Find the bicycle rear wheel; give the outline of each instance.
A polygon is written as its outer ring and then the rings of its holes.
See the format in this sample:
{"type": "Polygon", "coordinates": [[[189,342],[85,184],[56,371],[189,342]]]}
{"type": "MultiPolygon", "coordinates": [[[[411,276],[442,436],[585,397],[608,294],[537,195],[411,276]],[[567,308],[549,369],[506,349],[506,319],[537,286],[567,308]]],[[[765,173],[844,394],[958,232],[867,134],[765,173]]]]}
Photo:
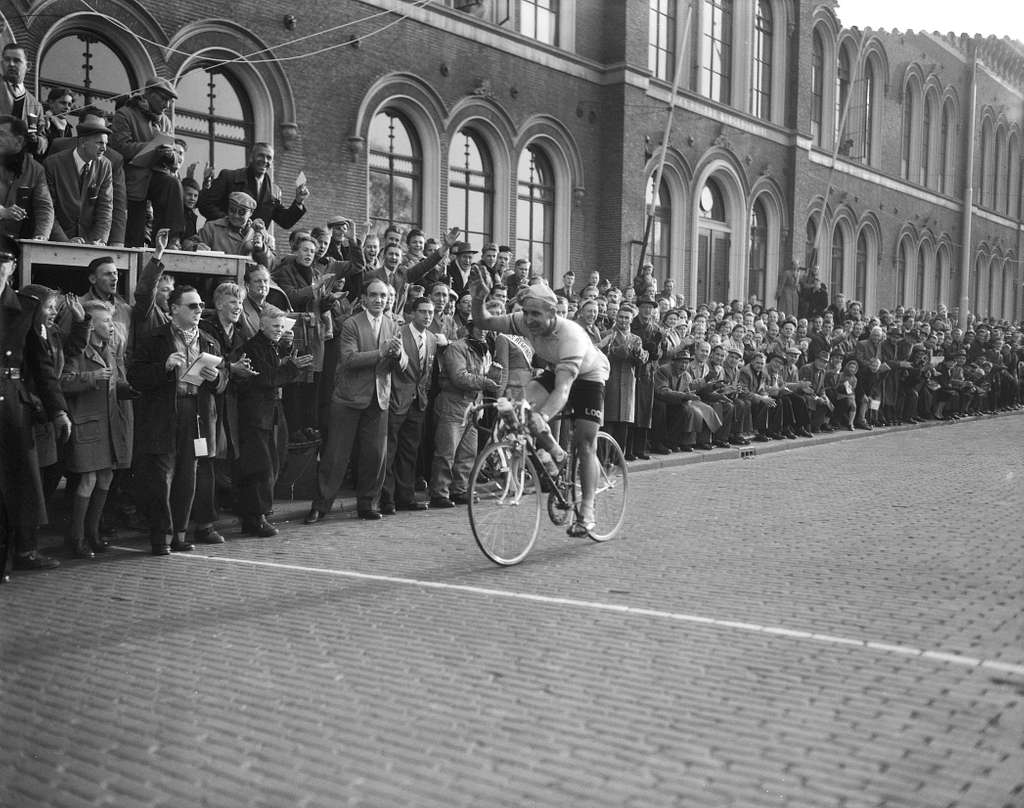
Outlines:
{"type": "Polygon", "coordinates": [[[534,467],[521,440],[507,440],[487,446],[477,457],[469,479],[469,517],[472,530],[479,547],[488,558],[500,565],[513,565],[522,561],[531,549],[539,532],[543,507],[541,490],[534,467]]]}
{"type": "MultiPolygon", "coordinates": [[[[597,448],[598,472],[595,493],[595,528],[587,534],[595,541],[602,542],[615,537],[621,529],[625,518],[628,484],[626,463],[621,449],[615,440],[607,433],[599,432],[597,438],[597,448]]],[[[574,472],[576,503],[581,502],[582,492],[580,487],[578,467],[574,472]]]]}

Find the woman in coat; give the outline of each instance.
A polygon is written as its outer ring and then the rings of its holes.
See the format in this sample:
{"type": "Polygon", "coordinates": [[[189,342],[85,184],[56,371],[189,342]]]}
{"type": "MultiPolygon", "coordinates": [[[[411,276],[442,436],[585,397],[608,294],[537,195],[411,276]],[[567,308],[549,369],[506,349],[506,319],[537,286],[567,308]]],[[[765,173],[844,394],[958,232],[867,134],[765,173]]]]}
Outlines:
{"type": "Polygon", "coordinates": [[[73,429],[66,465],[69,472],[80,475],[73,501],[70,529],[70,542],[76,557],[89,558],[106,548],[100,537],[100,520],[115,469],[131,467],[132,423],[131,408],[119,395],[129,397],[124,362],[124,345],[113,328],[113,307],[102,301],[87,301],[83,307],[92,324],[92,331],[83,351],[69,359],[61,376],[61,386],[68,400],[73,429]]]}
{"type": "MultiPolygon", "coordinates": [[[[606,431],[629,452],[631,432],[635,419],[635,396],[638,368],[642,367],[648,356],[643,349],[641,338],[630,331],[632,321],[637,311],[631,304],[622,304],[617,313],[614,327],[597,346],[609,357],[610,373],[605,390],[605,410],[604,414],[606,431]]],[[[630,452],[626,459],[636,459],[630,452]]]]}

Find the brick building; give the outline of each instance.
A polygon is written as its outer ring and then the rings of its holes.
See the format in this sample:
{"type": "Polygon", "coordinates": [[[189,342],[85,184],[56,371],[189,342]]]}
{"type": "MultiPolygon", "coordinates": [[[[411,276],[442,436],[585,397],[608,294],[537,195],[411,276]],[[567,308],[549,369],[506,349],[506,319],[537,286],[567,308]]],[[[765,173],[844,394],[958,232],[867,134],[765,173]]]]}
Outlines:
{"type": "Polygon", "coordinates": [[[0,0],[5,40],[17,39],[30,50],[30,86],[44,97],[49,87],[68,86],[81,98],[107,106],[154,72],[177,82],[176,128],[190,143],[189,158],[224,168],[242,166],[247,145],[267,140],[277,147],[276,179],[286,188],[301,169],[311,179],[310,226],[339,211],[358,221],[421,226],[430,234],[458,224],[473,242],[509,243],[556,279],[569,267],[626,282],[636,270],[654,176],[665,159],[648,251],[660,277],[672,276],[689,301],[757,297],[772,304],[781,269],[816,262],[830,290],[864,301],[868,310],[897,302],[932,307],[941,302],[1000,317],[1021,317],[1021,145],[1024,110],[1024,45],[1005,39],[844,29],[831,2],[791,0],[302,0],[269,11],[266,2],[213,0],[52,0],[46,3],[0,0]],[[664,141],[670,99],[678,77],[673,127],[664,141]]]}

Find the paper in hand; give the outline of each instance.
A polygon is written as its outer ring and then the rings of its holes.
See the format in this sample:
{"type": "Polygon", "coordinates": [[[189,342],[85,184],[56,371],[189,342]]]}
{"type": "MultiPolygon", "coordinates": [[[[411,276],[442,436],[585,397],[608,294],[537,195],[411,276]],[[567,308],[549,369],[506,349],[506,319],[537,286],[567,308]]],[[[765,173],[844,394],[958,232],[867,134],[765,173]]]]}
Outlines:
{"type": "Polygon", "coordinates": [[[307,179],[304,171],[300,170],[299,174],[296,176],[295,183],[295,188],[301,188],[307,184],[307,179]]]}
{"type": "Polygon", "coordinates": [[[203,384],[206,380],[201,377],[200,373],[201,369],[205,367],[216,369],[222,363],[222,357],[205,352],[201,352],[194,362],[185,371],[181,378],[182,382],[198,386],[203,384]]]}
{"type": "Polygon", "coordinates": [[[292,332],[297,322],[296,318],[285,317],[283,320],[285,325],[284,332],[292,332]]]}

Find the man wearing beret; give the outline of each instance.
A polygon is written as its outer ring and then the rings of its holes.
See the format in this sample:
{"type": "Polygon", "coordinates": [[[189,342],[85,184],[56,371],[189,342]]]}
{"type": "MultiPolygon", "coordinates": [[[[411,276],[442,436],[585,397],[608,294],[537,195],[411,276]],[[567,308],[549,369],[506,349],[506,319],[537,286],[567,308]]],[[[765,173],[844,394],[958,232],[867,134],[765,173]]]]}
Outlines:
{"type": "MultiPolygon", "coordinates": [[[[222,170],[209,188],[202,192],[198,204],[199,210],[206,219],[220,219],[227,215],[232,192],[243,192],[254,200],[253,218],[262,220],[267,226],[272,222],[287,230],[291,228],[307,213],[304,203],[310,193],[305,183],[296,187],[294,198],[288,207],[283,206],[281,189],[272,180],[270,173],[275,155],[273,147],[266,142],[258,142],[252,147],[248,164],[244,168],[222,170]]],[[[349,237],[354,239],[354,233],[349,232],[349,237]]]]}

